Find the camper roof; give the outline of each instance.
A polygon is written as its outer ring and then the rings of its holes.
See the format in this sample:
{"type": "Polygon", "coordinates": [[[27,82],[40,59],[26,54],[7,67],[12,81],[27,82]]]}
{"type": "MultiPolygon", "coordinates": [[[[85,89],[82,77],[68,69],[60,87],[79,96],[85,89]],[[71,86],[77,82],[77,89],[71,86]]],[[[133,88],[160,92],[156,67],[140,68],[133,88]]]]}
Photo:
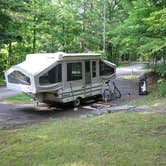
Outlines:
{"type": "Polygon", "coordinates": [[[100,55],[101,54],[89,53],[68,53],[59,52],[55,53],[45,53],[29,54],[27,55],[26,60],[38,60],[40,59],[49,60],[51,59],[53,61],[64,60],[68,60],[68,59],[72,60],[76,60],[77,58],[80,59],[80,58],[83,59],[90,59],[95,58],[95,59],[97,58],[98,59],[100,55]]]}
{"type": "Polygon", "coordinates": [[[100,54],[88,53],[71,53],[67,54],[62,52],[59,52],[55,53],[45,53],[29,54],[26,56],[26,60],[23,62],[13,67],[23,70],[26,73],[30,74],[35,75],[39,73],[52,65],[56,62],[58,61],[65,60],[79,60],[94,59],[98,59],[100,58],[100,54]]]}

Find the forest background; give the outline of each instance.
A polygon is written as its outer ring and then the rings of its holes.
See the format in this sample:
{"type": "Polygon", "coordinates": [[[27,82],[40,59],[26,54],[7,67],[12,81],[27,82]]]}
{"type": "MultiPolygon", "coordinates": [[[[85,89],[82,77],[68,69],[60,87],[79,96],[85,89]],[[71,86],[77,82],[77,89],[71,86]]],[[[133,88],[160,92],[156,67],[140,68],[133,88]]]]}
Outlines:
{"type": "Polygon", "coordinates": [[[148,60],[155,63],[159,60],[162,62],[159,72],[163,77],[166,73],[165,61],[166,57],[166,0],[0,0],[0,78],[3,78],[4,72],[7,68],[24,60],[27,53],[50,52],[55,52],[59,51],[68,52],[100,52],[104,58],[117,64],[122,61],[133,61],[138,60],[143,61],[148,60]]]}

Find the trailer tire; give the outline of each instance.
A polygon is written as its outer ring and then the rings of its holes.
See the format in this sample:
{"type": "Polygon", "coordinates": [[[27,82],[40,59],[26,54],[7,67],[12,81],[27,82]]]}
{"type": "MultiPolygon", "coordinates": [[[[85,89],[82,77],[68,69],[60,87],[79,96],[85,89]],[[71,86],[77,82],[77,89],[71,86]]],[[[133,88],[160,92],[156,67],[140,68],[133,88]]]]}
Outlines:
{"type": "Polygon", "coordinates": [[[95,101],[102,101],[102,95],[100,94],[98,95],[97,95],[93,98],[95,98],[95,101]]]}
{"type": "Polygon", "coordinates": [[[77,100],[74,101],[74,107],[79,107],[81,104],[81,98],[79,97],[75,99],[77,100]]]}

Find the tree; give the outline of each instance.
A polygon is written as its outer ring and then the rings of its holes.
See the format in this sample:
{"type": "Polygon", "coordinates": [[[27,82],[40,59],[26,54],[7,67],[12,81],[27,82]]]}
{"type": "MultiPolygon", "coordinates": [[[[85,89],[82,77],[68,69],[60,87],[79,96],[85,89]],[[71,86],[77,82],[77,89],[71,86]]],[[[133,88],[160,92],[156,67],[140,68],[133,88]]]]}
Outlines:
{"type": "Polygon", "coordinates": [[[165,24],[166,20],[165,15],[165,9],[162,9],[163,1],[150,1],[152,0],[146,1],[148,0],[134,1],[124,0],[119,2],[121,7],[118,11],[118,14],[120,10],[122,14],[123,12],[123,18],[116,27],[116,28],[111,31],[110,30],[111,42],[116,46],[118,46],[119,52],[119,54],[123,55],[126,54],[130,54],[130,58],[138,58],[139,55],[143,58],[151,58],[151,60],[154,56],[157,57],[165,48],[165,24]]]}
{"type": "Polygon", "coordinates": [[[1,7],[0,10],[0,21],[1,19],[0,26],[0,47],[2,48],[6,48],[7,52],[6,56],[1,55],[4,59],[4,61],[7,61],[7,65],[11,65],[12,64],[11,59],[12,61],[11,55],[12,57],[12,43],[17,42],[21,42],[22,38],[22,37],[19,30],[20,30],[20,26],[21,24],[20,20],[22,19],[22,11],[23,13],[26,9],[25,8],[25,4],[20,0],[9,0],[11,1],[0,0],[1,7]]]}
{"type": "Polygon", "coordinates": [[[153,58],[157,60],[156,58],[159,57],[157,58],[163,57],[164,61],[165,60],[166,42],[166,8],[162,9],[161,10],[152,12],[148,18],[143,19],[144,22],[147,26],[147,35],[143,38],[140,40],[144,40],[144,43],[140,46],[138,50],[141,54],[152,55],[153,55],[153,58]]]}

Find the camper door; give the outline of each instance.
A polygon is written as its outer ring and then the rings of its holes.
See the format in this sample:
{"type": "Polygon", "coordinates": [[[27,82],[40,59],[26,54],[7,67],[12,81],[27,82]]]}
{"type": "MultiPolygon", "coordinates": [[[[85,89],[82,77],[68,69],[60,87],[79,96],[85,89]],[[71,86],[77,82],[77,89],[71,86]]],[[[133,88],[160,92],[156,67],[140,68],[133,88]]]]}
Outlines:
{"type": "Polygon", "coordinates": [[[91,77],[91,62],[92,61],[88,60],[84,62],[85,70],[85,95],[86,97],[91,96],[92,92],[91,94],[91,80],[92,82],[91,77]]]}
{"type": "Polygon", "coordinates": [[[85,61],[85,85],[87,85],[91,84],[91,66],[90,61],[85,61]]]}

